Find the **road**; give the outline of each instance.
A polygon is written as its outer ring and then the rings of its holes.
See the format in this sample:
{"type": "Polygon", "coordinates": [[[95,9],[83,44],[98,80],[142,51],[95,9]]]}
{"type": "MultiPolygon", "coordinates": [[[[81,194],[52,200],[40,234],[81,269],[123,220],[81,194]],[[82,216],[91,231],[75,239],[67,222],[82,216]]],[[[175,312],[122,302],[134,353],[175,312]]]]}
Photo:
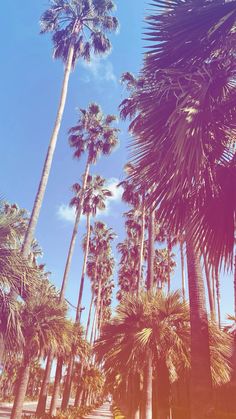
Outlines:
{"type": "Polygon", "coordinates": [[[95,410],[90,414],[85,417],[84,419],[112,419],[113,417],[112,413],[111,412],[111,407],[109,403],[107,402],[106,402],[99,408],[95,410]]]}
{"type": "MultiPolygon", "coordinates": [[[[13,404],[11,403],[0,403],[0,419],[9,419],[10,417],[11,412],[13,404]]],[[[26,415],[27,413],[31,414],[36,411],[37,403],[38,402],[28,402],[24,403],[24,409],[23,411],[26,415]]],[[[47,409],[49,409],[50,405],[50,396],[48,399],[47,405],[47,409]]],[[[58,402],[58,407],[60,407],[61,401],[60,399],[58,402]]]]}

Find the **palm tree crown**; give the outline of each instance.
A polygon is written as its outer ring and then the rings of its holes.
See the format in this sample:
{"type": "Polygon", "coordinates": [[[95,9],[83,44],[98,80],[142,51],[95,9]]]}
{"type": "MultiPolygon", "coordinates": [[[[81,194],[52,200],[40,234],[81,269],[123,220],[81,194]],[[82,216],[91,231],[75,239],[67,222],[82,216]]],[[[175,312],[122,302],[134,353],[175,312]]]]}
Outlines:
{"type": "Polygon", "coordinates": [[[110,14],[115,10],[115,3],[111,0],[105,0],[101,1],[97,0],[51,0],[51,7],[44,12],[41,19],[41,33],[45,33],[49,32],[53,33],[52,37],[54,48],[53,54],[55,58],[59,58],[66,62],[70,45],[74,47],[73,64],[74,66],[79,56],[88,61],[90,61],[91,53],[98,54],[108,53],[111,48],[111,44],[108,38],[105,34],[107,32],[112,32],[116,30],[118,26],[118,20],[110,14]]]}
{"type": "Polygon", "coordinates": [[[117,118],[113,115],[104,116],[99,105],[91,103],[87,109],[80,109],[80,118],[76,126],[72,127],[69,131],[69,142],[72,148],[75,149],[74,153],[74,157],[79,158],[86,150],[88,153],[88,163],[95,163],[100,154],[110,154],[112,150],[117,144],[118,140],[117,137],[119,130],[111,125],[117,118]]]}

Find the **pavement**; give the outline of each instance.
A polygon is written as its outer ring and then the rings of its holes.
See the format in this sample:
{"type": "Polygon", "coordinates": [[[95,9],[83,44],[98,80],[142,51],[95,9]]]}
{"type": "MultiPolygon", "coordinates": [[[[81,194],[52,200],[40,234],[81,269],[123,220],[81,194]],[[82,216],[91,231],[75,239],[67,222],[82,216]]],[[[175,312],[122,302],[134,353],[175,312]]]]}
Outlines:
{"type": "Polygon", "coordinates": [[[112,413],[111,412],[111,406],[109,402],[106,402],[100,407],[92,412],[83,419],[112,419],[113,417],[112,413]]]}

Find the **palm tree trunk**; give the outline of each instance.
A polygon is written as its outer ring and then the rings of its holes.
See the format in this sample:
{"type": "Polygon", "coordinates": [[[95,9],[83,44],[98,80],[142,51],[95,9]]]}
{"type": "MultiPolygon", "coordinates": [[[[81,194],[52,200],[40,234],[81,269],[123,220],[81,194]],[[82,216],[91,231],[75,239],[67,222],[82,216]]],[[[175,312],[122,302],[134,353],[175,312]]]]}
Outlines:
{"type": "Polygon", "coordinates": [[[167,242],[167,249],[168,265],[168,294],[170,293],[171,283],[171,274],[170,261],[171,245],[171,240],[169,236],[168,235],[167,242]]]}
{"type": "MultiPolygon", "coordinates": [[[[149,218],[148,237],[148,255],[147,278],[147,291],[153,290],[154,280],[154,268],[155,248],[154,243],[155,245],[154,223],[155,225],[155,211],[151,210],[149,218]]],[[[145,419],[152,419],[152,378],[153,372],[152,357],[152,353],[150,348],[147,354],[147,365],[145,369],[145,389],[144,387],[145,395],[145,419]]]]}
{"type": "Polygon", "coordinates": [[[155,240],[154,226],[155,224],[155,212],[154,210],[150,210],[149,222],[148,231],[148,257],[147,278],[147,290],[151,290],[153,288],[154,282],[154,270],[155,250],[155,244],[154,246],[155,240]]]}
{"type": "Polygon", "coordinates": [[[182,291],[183,301],[187,300],[186,299],[186,293],[185,276],[184,259],[184,245],[182,239],[180,242],[180,246],[181,262],[181,270],[182,286],[182,291]]]}
{"type": "MultiPolygon", "coordinates": [[[[79,407],[81,404],[82,399],[83,395],[83,391],[82,388],[81,383],[80,381],[77,385],[76,394],[75,396],[74,407],[79,407]]],[[[79,376],[79,378],[80,380],[83,374],[84,366],[84,365],[82,362],[81,365],[79,376]]]]}
{"type": "Polygon", "coordinates": [[[67,409],[69,402],[72,384],[72,379],[74,363],[74,354],[72,350],[72,352],[69,361],[66,377],[64,389],[63,394],[62,403],[61,407],[62,411],[65,411],[67,409]]]}
{"type": "Polygon", "coordinates": [[[85,339],[87,339],[89,327],[90,327],[91,316],[93,303],[94,301],[94,290],[92,290],[92,293],[90,305],[88,317],[86,328],[85,339]]]}
{"type": "Polygon", "coordinates": [[[186,244],[189,288],[190,308],[191,340],[191,419],[205,419],[212,407],[212,383],[210,363],[209,336],[207,313],[206,309],[204,283],[201,270],[200,257],[200,253],[195,247],[191,239],[191,235],[186,232],[186,244]]]}
{"type": "Polygon", "coordinates": [[[29,223],[22,248],[23,257],[27,258],[30,251],[30,249],[37,223],[43,200],[49,176],[53,158],[59,132],[64,111],[66,100],[68,88],[69,79],[71,71],[74,52],[74,43],[72,42],[69,49],[68,54],[67,60],[64,72],[64,76],[62,86],[60,99],[57,113],[55,122],[46,156],[40,181],[35,199],[34,204],[29,223]]]}
{"type": "Polygon", "coordinates": [[[142,280],[142,274],[143,256],[144,248],[145,230],[145,216],[146,212],[145,203],[145,192],[143,192],[142,199],[142,211],[141,230],[140,244],[139,263],[138,277],[137,288],[137,294],[139,294],[141,282],[142,280]]]}
{"type": "Polygon", "coordinates": [[[96,324],[97,310],[95,309],[94,314],[94,316],[93,320],[91,333],[90,338],[90,345],[93,345],[94,338],[95,332],[96,324]]]}
{"type": "Polygon", "coordinates": [[[134,419],[140,419],[140,377],[138,373],[134,374],[130,377],[131,383],[130,381],[131,389],[131,394],[129,395],[131,398],[131,418],[134,419]]]}
{"type": "Polygon", "coordinates": [[[214,301],[212,291],[211,283],[210,278],[210,274],[207,262],[205,253],[203,251],[203,255],[204,263],[205,273],[207,285],[209,302],[211,316],[212,320],[215,320],[215,312],[214,301]]]}
{"type": "Polygon", "coordinates": [[[234,313],[236,319],[236,255],[235,253],[234,262],[234,313]]]}
{"type": "Polygon", "coordinates": [[[96,328],[97,332],[99,332],[100,316],[101,301],[102,283],[102,278],[101,274],[99,275],[98,288],[97,300],[96,309],[96,328]]]}
{"type": "Polygon", "coordinates": [[[221,328],[221,318],[220,301],[220,290],[219,273],[217,267],[215,270],[215,278],[216,290],[217,306],[218,322],[219,328],[221,328]]]}
{"type": "Polygon", "coordinates": [[[51,351],[48,355],[47,360],[46,366],[43,379],[42,385],[40,391],[37,407],[36,411],[36,415],[40,417],[41,416],[45,413],[47,398],[48,387],[50,382],[50,376],[52,367],[53,359],[53,355],[51,351]]]}
{"type": "Polygon", "coordinates": [[[84,259],[82,271],[80,285],[78,301],[77,308],[76,317],[76,321],[77,323],[80,319],[81,315],[81,306],[83,293],[84,285],[84,280],[86,271],[88,254],[89,250],[90,230],[91,232],[90,219],[90,213],[88,213],[87,216],[87,223],[86,242],[84,255],[84,259]]]}
{"type": "Polygon", "coordinates": [[[24,358],[22,367],[20,368],[19,377],[17,381],[16,390],[16,395],[14,401],[13,408],[11,414],[11,419],[20,419],[22,415],[23,405],[26,394],[30,371],[30,362],[29,358],[25,356],[24,358]]]}
{"type": "Polygon", "coordinates": [[[101,299],[100,307],[99,316],[99,324],[98,333],[100,334],[101,327],[102,325],[103,312],[103,308],[104,302],[102,297],[101,299]]]}
{"type": "Polygon", "coordinates": [[[146,382],[145,397],[145,419],[152,419],[152,390],[153,378],[152,380],[153,372],[153,364],[152,353],[150,349],[148,350],[147,357],[146,375],[145,384],[146,382]]]}
{"type": "MultiPolygon", "coordinates": [[[[76,318],[76,322],[80,322],[81,312],[81,307],[84,285],[84,281],[87,263],[87,260],[89,248],[90,233],[91,229],[90,222],[90,215],[88,212],[87,217],[87,226],[86,243],[84,256],[84,260],[81,277],[80,287],[77,307],[76,318]]],[[[67,374],[66,377],[65,386],[63,394],[62,406],[62,410],[65,411],[68,406],[70,396],[72,381],[72,376],[74,361],[74,357],[73,352],[70,357],[67,374]]],[[[87,329],[86,331],[86,339],[87,337],[87,329]]],[[[92,299],[91,302],[92,304],[92,299]]],[[[91,304],[90,307],[91,309],[91,304]]]]}
{"type": "Polygon", "coordinates": [[[157,376],[158,379],[157,384],[157,410],[158,414],[157,418],[160,419],[170,419],[170,385],[169,372],[164,359],[158,361],[157,376]]]}
{"type": "Polygon", "coordinates": [[[83,208],[84,194],[85,189],[86,189],[88,174],[89,174],[90,164],[88,160],[87,161],[85,172],[83,178],[83,183],[82,185],[79,204],[77,209],[75,222],[73,230],[70,244],[67,259],[63,278],[60,295],[60,301],[62,301],[64,297],[66,287],[70,268],[71,265],[74,248],[80,220],[83,208]]]}
{"type": "Polygon", "coordinates": [[[60,387],[60,383],[62,375],[62,371],[63,361],[62,357],[58,357],[54,384],[53,391],[50,408],[50,414],[51,416],[55,416],[56,415],[57,403],[59,397],[60,387]]]}

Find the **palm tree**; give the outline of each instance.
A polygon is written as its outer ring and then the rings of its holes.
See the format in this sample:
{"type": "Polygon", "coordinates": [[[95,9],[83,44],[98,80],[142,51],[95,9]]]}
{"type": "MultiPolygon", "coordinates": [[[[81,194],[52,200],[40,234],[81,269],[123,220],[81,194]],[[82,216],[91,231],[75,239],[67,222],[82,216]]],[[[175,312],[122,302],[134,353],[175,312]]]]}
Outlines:
{"type": "Polygon", "coordinates": [[[93,103],[89,105],[88,110],[82,109],[80,110],[81,116],[78,122],[78,124],[70,129],[69,143],[74,150],[74,158],[79,159],[83,153],[87,152],[87,161],[85,171],[83,177],[83,182],[80,194],[80,198],[76,213],[76,217],[71,239],[66,264],[62,284],[60,298],[64,297],[65,290],[69,272],[79,224],[83,207],[84,195],[86,188],[89,171],[91,164],[95,164],[100,155],[107,155],[111,153],[118,141],[117,137],[119,130],[111,125],[116,119],[116,116],[110,115],[104,116],[100,107],[96,104],[93,103]]]}
{"type": "Polygon", "coordinates": [[[88,262],[88,272],[90,272],[89,276],[93,275],[94,280],[94,284],[93,284],[96,296],[96,329],[99,333],[100,316],[99,318],[101,300],[102,286],[111,276],[113,272],[114,264],[114,260],[111,254],[111,243],[114,239],[115,235],[111,228],[107,228],[107,227],[103,222],[97,221],[99,222],[95,222],[92,232],[90,240],[90,252],[88,262]]]}
{"type": "MultiPolygon", "coordinates": [[[[104,187],[106,183],[105,179],[98,175],[93,176],[89,175],[87,181],[87,186],[84,195],[83,213],[86,215],[87,221],[87,230],[85,239],[83,244],[84,250],[84,259],[81,277],[78,302],[77,307],[76,321],[79,321],[81,312],[81,307],[83,292],[84,283],[84,279],[86,271],[88,254],[89,250],[90,232],[91,231],[90,220],[91,214],[94,218],[96,215],[98,210],[100,211],[105,210],[106,206],[106,199],[112,196],[112,192],[104,187]]],[[[71,205],[78,207],[79,202],[79,198],[77,196],[71,201],[71,205]]],[[[73,190],[78,194],[80,187],[78,184],[73,185],[73,190]]]]}
{"type": "MultiPolygon", "coordinates": [[[[95,346],[95,349],[98,359],[102,364],[107,377],[112,379],[112,386],[114,382],[114,376],[120,375],[121,380],[131,372],[138,371],[142,376],[148,362],[147,353],[150,349],[153,356],[154,377],[158,379],[158,419],[170,419],[170,411],[171,384],[185,373],[189,374],[190,366],[190,322],[188,305],[182,301],[180,292],[171,293],[166,296],[161,292],[157,293],[141,293],[140,297],[128,295],[117,308],[115,317],[103,326],[101,335],[95,346]]],[[[214,323],[210,323],[210,330],[211,368],[214,386],[229,382],[231,372],[229,360],[232,346],[232,342],[229,336],[224,332],[220,331],[214,323]]],[[[147,380],[143,380],[144,385],[147,386],[147,380]]]]}
{"type": "MultiPolygon", "coordinates": [[[[232,101],[233,87],[233,65],[232,61],[233,47],[233,27],[235,19],[235,1],[228,3],[224,1],[213,3],[207,0],[200,3],[191,0],[184,2],[177,0],[166,5],[156,0],[155,5],[162,8],[164,14],[156,13],[149,18],[149,38],[152,43],[149,52],[146,56],[142,73],[144,84],[135,91],[129,102],[127,111],[138,112],[131,126],[134,137],[136,172],[149,187],[155,185],[151,199],[159,208],[159,217],[165,221],[171,230],[178,234],[185,229],[188,264],[188,271],[192,332],[192,417],[197,419],[205,416],[212,404],[209,340],[203,281],[200,266],[199,243],[205,247],[211,261],[217,268],[221,260],[232,261],[233,230],[232,224],[225,224],[229,227],[222,235],[222,225],[213,229],[210,221],[208,201],[217,204],[217,197],[227,190],[221,177],[221,187],[219,180],[220,172],[230,171],[233,152],[230,143],[232,139],[234,105],[232,101]],[[216,241],[213,233],[221,230],[216,241]],[[172,36],[177,30],[178,36],[172,36]]],[[[230,206],[226,213],[231,215],[227,220],[233,220],[232,216],[235,210],[230,206]]]]}
{"type": "Polygon", "coordinates": [[[22,333],[24,337],[24,343],[22,347],[22,365],[20,369],[14,403],[11,415],[11,419],[20,419],[29,378],[30,367],[33,361],[39,358],[45,352],[52,349],[56,349],[60,345],[68,345],[71,333],[71,329],[69,323],[65,318],[66,310],[66,306],[58,304],[58,298],[53,289],[44,282],[38,291],[29,297],[26,302],[22,307],[21,312],[21,317],[22,333]]]}
{"type": "Polygon", "coordinates": [[[0,319],[0,358],[3,358],[4,349],[8,352],[14,345],[17,349],[23,343],[23,337],[20,325],[19,305],[14,296],[18,294],[25,298],[32,289],[33,283],[32,279],[40,281],[45,276],[36,264],[32,265],[29,261],[23,260],[20,254],[20,250],[27,223],[27,214],[25,210],[21,209],[14,204],[10,204],[2,201],[0,204],[0,319]]]}
{"type": "Polygon", "coordinates": [[[62,120],[67,94],[70,73],[79,58],[89,61],[92,53],[96,55],[102,55],[107,53],[111,48],[111,44],[106,33],[115,31],[118,26],[118,22],[116,18],[111,15],[115,6],[113,0],[105,0],[101,2],[96,0],[50,0],[50,8],[45,11],[41,19],[41,33],[52,33],[53,47],[53,56],[57,59],[61,59],[65,65],[64,76],[62,86],[60,99],[55,122],[51,137],[37,193],[35,199],[33,208],[29,224],[22,249],[23,255],[27,257],[30,248],[43,200],[50,172],[53,157],[62,120]]]}
{"type": "MultiPolygon", "coordinates": [[[[80,322],[81,310],[81,306],[84,286],[84,282],[87,264],[87,259],[89,250],[90,232],[91,231],[90,220],[91,215],[95,217],[98,210],[104,210],[106,206],[105,202],[107,198],[112,196],[112,192],[105,188],[105,179],[98,175],[93,175],[95,176],[88,175],[86,190],[85,189],[84,195],[83,214],[85,214],[87,219],[87,230],[85,239],[83,244],[84,250],[84,259],[80,283],[79,293],[77,306],[76,317],[76,322],[80,322]]],[[[72,381],[72,375],[74,360],[73,350],[69,361],[68,370],[65,383],[62,404],[62,410],[65,410],[67,408],[69,400],[72,381]]],[[[79,204],[80,199],[78,196],[81,191],[81,187],[77,182],[72,188],[76,195],[71,201],[70,205],[77,207],[79,204]]]]}
{"type": "MultiPolygon", "coordinates": [[[[122,186],[123,190],[122,198],[124,202],[128,203],[134,207],[134,211],[140,211],[141,218],[139,240],[140,245],[139,250],[138,270],[137,283],[137,292],[138,294],[141,286],[142,277],[143,259],[145,236],[145,228],[146,206],[146,197],[145,188],[142,184],[138,189],[136,184],[131,180],[127,180],[122,181],[118,186],[122,186]]],[[[129,163],[125,165],[125,170],[128,176],[132,176],[134,169],[133,164],[129,163]]],[[[128,226],[130,225],[126,224],[128,226]]]]}
{"type": "MultiPolygon", "coordinates": [[[[137,364],[142,366],[143,372],[147,367],[149,359],[146,355],[149,350],[158,369],[158,375],[160,383],[166,382],[164,374],[169,374],[167,365],[171,363],[178,369],[180,364],[177,363],[177,359],[188,367],[190,362],[187,356],[187,347],[189,337],[188,326],[188,315],[187,306],[181,302],[178,293],[172,294],[166,297],[162,294],[155,295],[151,293],[142,293],[139,298],[129,296],[118,306],[116,317],[111,322],[104,325],[101,336],[95,348],[99,360],[102,360],[104,364],[104,370],[108,372],[114,370],[122,372],[130,368],[134,369],[137,364]],[[166,367],[160,368],[162,364],[166,367]],[[158,333],[154,332],[158,329],[158,333]]],[[[159,404],[159,419],[167,419],[166,410],[170,408],[161,404],[167,401],[164,397],[159,404]],[[161,411],[165,409],[165,414],[161,411]]],[[[152,376],[150,376],[144,381],[146,388],[152,381],[152,376]]],[[[146,409],[145,418],[152,415],[152,406],[150,411],[146,409]]],[[[148,400],[151,405],[152,397],[150,393],[148,400]]],[[[166,393],[171,389],[165,388],[166,393]]],[[[147,388],[143,390],[146,394],[147,388]]]]}

